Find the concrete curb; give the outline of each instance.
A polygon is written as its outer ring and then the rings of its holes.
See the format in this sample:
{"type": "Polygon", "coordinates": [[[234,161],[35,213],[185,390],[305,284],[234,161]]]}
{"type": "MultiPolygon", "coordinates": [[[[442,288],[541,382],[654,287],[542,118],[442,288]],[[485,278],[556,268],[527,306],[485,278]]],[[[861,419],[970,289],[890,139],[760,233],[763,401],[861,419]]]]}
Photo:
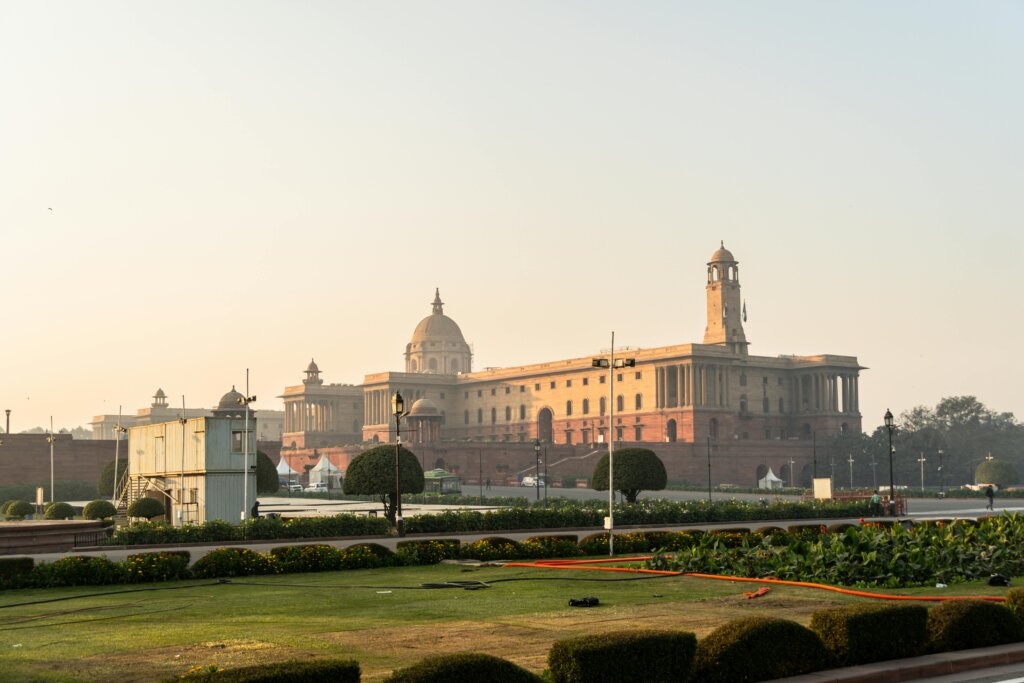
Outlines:
{"type": "Polygon", "coordinates": [[[887,661],[839,669],[829,670],[775,680],[787,683],[894,683],[904,681],[913,681],[963,672],[1024,662],[1024,642],[1005,645],[922,656],[914,658],[887,661]]]}

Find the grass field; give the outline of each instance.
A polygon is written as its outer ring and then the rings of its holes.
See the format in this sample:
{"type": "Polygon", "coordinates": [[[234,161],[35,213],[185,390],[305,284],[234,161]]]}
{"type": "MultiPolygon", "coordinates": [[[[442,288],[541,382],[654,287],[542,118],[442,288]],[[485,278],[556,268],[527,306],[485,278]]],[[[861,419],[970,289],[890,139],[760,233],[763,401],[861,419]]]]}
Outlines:
{"type": "MultiPolygon", "coordinates": [[[[201,581],[125,586],[10,591],[0,594],[0,681],[151,681],[176,676],[196,665],[216,664],[225,667],[298,658],[331,656],[357,659],[362,664],[364,681],[379,681],[392,670],[439,652],[480,651],[504,657],[538,673],[544,670],[548,648],[555,640],[581,634],[642,627],[691,630],[701,636],[725,621],[748,614],[768,614],[807,623],[814,610],[859,599],[819,590],[779,586],[763,597],[750,601],[742,593],[758,588],[754,584],[681,577],[615,581],[631,575],[578,571],[442,565],[435,566],[239,578],[231,584],[201,581]],[[424,583],[468,580],[494,582],[489,589],[418,589],[424,583]],[[602,604],[594,608],[569,608],[568,598],[596,595],[602,604]],[[70,596],[75,599],[37,604],[20,604],[70,596]],[[125,593],[137,587],[158,589],[125,593]]],[[[1008,590],[975,583],[940,589],[917,589],[889,592],[907,594],[1000,595],[1008,590]]]]}

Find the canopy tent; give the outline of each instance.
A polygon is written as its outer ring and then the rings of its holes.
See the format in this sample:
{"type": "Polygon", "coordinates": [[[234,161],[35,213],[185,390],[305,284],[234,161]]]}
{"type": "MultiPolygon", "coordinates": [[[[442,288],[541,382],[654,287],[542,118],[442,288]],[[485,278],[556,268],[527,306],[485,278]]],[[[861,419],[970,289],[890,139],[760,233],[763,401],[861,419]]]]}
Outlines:
{"type": "Polygon", "coordinates": [[[770,467],[765,476],[758,481],[758,488],[765,489],[783,488],[785,486],[785,482],[774,474],[770,467]]]}
{"type": "Polygon", "coordinates": [[[309,470],[309,484],[311,485],[322,482],[327,484],[328,489],[341,489],[342,472],[339,467],[331,463],[327,455],[323,455],[316,465],[309,470]]]}

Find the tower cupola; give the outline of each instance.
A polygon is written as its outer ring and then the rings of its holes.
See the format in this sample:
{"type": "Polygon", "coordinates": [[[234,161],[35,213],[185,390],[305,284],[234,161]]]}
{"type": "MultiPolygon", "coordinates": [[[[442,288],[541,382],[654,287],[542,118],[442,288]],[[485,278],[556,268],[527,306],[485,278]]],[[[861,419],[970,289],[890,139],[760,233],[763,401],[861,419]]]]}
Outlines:
{"type": "Polygon", "coordinates": [[[711,259],[707,264],[707,323],[703,344],[728,346],[737,354],[746,355],[748,345],[743,327],[744,315],[740,289],[738,263],[731,252],[725,248],[723,240],[719,249],[712,254],[711,259]]]}

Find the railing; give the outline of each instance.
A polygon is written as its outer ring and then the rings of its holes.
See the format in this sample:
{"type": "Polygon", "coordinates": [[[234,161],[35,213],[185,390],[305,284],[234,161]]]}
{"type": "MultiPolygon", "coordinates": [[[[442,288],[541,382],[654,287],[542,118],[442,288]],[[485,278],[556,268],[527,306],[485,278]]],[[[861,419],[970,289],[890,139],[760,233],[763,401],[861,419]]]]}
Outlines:
{"type": "Polygon", "coordinates": [[[83,547],[109,545],[110,540],[110,533],[107,528],[85,532],[75,533],[73,541],[74,547],[83,547]]]}

